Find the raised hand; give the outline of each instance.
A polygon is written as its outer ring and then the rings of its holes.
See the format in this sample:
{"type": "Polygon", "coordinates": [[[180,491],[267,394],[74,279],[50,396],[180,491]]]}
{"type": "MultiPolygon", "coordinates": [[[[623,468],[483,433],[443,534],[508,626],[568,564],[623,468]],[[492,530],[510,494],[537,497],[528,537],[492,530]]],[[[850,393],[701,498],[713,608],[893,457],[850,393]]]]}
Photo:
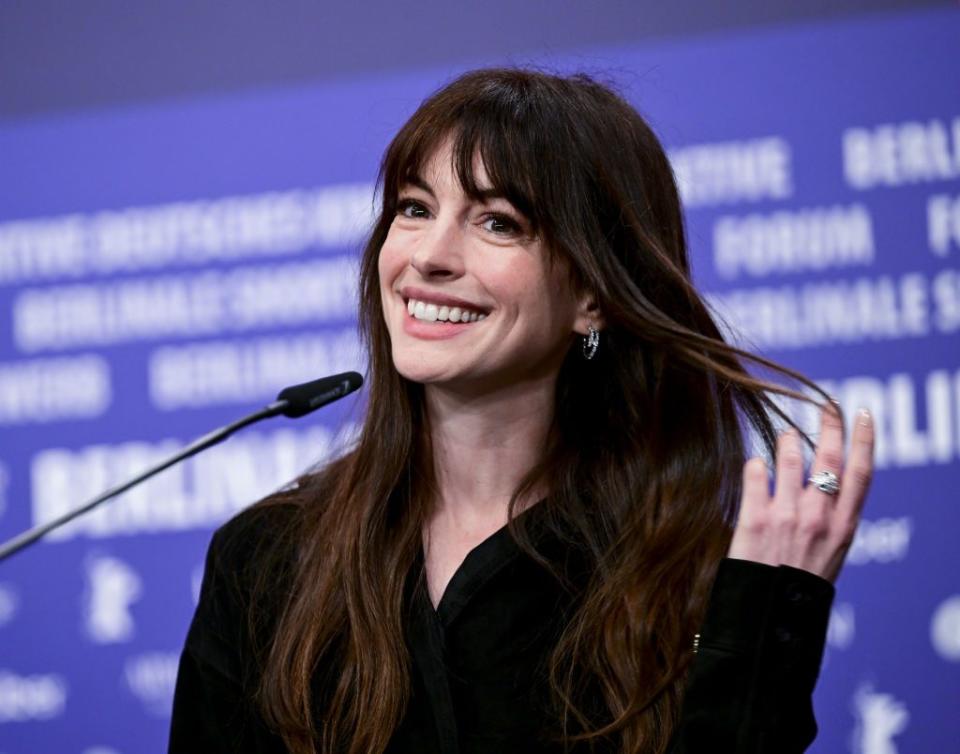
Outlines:
{"type": "Polygon", "coordinates": [[[797,432],[791,428],[778,437],[774,495],[770,497],[766,462],[760,457],[750,458],[744,466],[742,501],[728,557],[799,568],[833,581],[839,573],[854,535],[873,472],[874,426],[870,414],[861,409],[855,423],[849,457],[844,464],[843,422],[838,408],[830,404],[821,411],[821,433],[810,472],[832,472],[839,481],[839,493],[819,490],[816,484],[805,479],[801,441],[797,432]]]}

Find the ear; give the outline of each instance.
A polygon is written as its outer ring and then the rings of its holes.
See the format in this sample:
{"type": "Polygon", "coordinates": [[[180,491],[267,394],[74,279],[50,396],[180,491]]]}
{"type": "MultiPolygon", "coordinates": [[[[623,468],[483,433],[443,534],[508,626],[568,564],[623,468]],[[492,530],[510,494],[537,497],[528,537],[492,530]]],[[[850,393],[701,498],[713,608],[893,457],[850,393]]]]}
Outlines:
{"type": "Polygon", "coordinates": [[[602,312],[594,294],[589,292],[585,292],[578,298],[577,309],[577,313],[574,326],[574,331],[585,336],[588,332],[588,327],[592,325],[596,330],[603,330],[605,326],[605,320],[602,312]]]}

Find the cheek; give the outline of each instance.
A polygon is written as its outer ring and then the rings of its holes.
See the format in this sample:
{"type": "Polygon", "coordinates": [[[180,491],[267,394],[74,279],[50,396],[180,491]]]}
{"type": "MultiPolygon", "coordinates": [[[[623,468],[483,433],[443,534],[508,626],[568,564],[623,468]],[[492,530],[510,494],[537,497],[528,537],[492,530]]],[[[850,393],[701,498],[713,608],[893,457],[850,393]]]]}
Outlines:
{"type": "Polygon", "coordinates": [[[406,265],[405,258],[398,244],[391,242],[389,236],[382,246],[378,258],[378,273],[382,290],[387,290],[406,265]]]}
{"type": "Polygon", "coordinates": [[[525,270],[514,278],[512,284],[523,303],[524,309],[538,320],[548,320],[552,322],[568,319],[573,303],[572,294],[562,278],[538,265],[525,270]]]}
{"type": "Polygon", "coordinates": [[[392,270],[395,265],[395,256],[392,252],[392,248],[388,241],[383,244],[378,255],[378,272],[380,276],[381,282],[383,282],[387,274],[392,270]]]}

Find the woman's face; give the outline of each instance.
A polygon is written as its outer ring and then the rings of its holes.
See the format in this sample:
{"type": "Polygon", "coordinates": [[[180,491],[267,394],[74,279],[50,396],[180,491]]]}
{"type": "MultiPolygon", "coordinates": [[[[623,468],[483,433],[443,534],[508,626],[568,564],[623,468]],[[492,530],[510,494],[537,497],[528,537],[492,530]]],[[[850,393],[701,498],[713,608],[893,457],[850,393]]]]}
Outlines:
{"type": "MultiPolygon", "coordinates": [[[[548,254],[541,241],[533,236],[528,221],[506,199],[490,194],[481,202],[466,196],[453,171],[451,145],[448,140],[426,161],[422,175],[399,191],[398,210],[381,250],[378,265],[384,317],[391,339],[394,364],[401,375],[415,382],[446,385],[476,392],[490,391],[527,380],[556,376],[574,332],[585,333],[590,320],[586,300],[579,300],[571,288],[564,264],[548,262],[548,254]]],[[[491,185],[478,157],[475,174],[481,188],[491,185]]]]}

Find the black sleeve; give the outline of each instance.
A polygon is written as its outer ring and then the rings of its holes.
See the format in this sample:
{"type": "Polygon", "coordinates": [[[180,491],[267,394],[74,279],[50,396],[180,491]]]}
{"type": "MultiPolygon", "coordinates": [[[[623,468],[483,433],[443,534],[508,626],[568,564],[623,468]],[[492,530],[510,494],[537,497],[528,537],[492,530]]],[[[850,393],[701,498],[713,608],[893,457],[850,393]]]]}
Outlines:
{"type": "Polygon", "coordinates": [[[180,659],[174,697],[168,750],[169,754],[212,754],[246,752],[277,754],[287,751],[279,738],[267,729],[253,702],[253,672],[247,632],[247,597],[242,576],[249,564],[239,559],[252,551],[247,540],[240,549],[234,546],[238,539],[249,540],[249,534],[241,527],[251,525],[251,516],[234,519],[215,533],[208,549],[199,602],[191,623],[180,659]]]}
{"type": "Polygon", "coordinates": [[[819,672],[834,589],[831,583],[813,574],[786,566],[774,567],[744,560],[726,559],[720,565],[698,641],[697,653],[688,679],[680,723],[671,742],[669,754],[701,754],[705,752],[727,752],[734,754],[795,754],[805,751],[818,732],[812,708],[812,694],[819,672]]]}

